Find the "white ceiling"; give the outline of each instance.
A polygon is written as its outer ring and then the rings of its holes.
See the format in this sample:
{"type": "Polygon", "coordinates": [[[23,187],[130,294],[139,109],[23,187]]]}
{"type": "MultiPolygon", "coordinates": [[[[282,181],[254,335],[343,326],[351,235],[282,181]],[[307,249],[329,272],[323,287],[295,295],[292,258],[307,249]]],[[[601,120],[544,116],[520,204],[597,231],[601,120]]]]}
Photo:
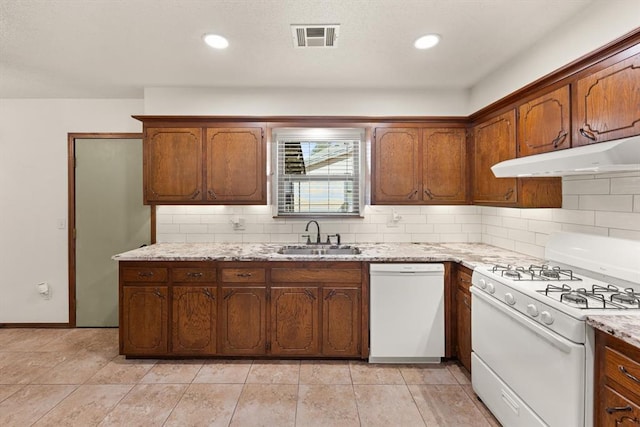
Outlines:
{"type": "Polygon", "coordinates": [[[0,98],[142,98],[144,87],[222,86],[226,87],[403,88],[470,88],[493,70],[530,46],[595,0],[0,0],[0,98]],[[290,24],[337,24],[341,26],[337,49],[294,49],[290,24]],[[431,50],[419,51],[411,45],[418,36],[433,32],[443,35],[441,44],[431,50]],[[212,50],[201,41],[202,35],[208,32],[222,34],[230,40],[230,47],[223,51],[212,50]]]}

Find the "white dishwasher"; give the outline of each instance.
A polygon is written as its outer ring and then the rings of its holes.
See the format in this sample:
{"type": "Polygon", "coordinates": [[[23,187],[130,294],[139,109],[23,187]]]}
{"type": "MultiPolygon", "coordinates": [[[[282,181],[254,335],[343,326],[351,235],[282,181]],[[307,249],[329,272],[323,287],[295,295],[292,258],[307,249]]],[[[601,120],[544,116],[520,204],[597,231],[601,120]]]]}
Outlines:
{"type": "Polygon", "coordinates": [[[444,264],[394,264],[370,264],[370,346],[369,363],[439,363],[444,354],[445,345],[444,320],[444,264]]]}

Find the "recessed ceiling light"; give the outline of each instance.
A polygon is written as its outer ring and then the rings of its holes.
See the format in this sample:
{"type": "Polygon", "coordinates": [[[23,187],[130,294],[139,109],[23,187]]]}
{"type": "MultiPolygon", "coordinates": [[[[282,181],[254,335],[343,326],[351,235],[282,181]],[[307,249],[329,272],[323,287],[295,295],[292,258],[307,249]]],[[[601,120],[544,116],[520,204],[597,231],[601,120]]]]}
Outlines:
{"type": "Polygon", "coordinates": [[[223,49],[228,48],[229,44],[228,40],[224,37],[219,35],[213,34],[206,34],[202,37],[206,44],[213,48],[218,49],[223,49]]]}
{"type": "Polygon", "coordinates": [[[441,37],[437,34],[429,34],[421,37],[417,39],[414,43],[415,48],[420,49],[428,49],[435,46],[439,43],[441,37]]]}

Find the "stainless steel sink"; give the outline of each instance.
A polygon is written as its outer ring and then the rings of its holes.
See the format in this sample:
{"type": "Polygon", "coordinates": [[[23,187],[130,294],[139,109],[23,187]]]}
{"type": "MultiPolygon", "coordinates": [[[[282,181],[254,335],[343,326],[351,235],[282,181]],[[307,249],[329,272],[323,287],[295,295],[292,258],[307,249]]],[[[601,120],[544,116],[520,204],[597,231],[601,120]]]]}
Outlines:
{"type": "Polygon", "coordinates": [[[347,245],[337,246],[320,245],[314,246],[303,246],[284,246],[277,250],[277,253],[287,255],[353,255],[360,254],[361,250],[357,247],[347,245]]]}

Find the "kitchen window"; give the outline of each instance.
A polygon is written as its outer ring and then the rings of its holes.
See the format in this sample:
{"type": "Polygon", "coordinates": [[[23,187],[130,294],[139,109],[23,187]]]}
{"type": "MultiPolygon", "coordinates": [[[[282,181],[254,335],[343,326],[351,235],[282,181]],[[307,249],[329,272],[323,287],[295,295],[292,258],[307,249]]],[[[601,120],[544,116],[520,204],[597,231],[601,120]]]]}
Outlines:
{"type": "Polygon", "coordinates": [[[275,150],[274,163],[274,192],[276,216],[361,216],[363,202],[364,174],[363,169],[364,129],[345,128],[318,129],[314,128],[282,128],[273,130],[272,135],[275,150]]]}

